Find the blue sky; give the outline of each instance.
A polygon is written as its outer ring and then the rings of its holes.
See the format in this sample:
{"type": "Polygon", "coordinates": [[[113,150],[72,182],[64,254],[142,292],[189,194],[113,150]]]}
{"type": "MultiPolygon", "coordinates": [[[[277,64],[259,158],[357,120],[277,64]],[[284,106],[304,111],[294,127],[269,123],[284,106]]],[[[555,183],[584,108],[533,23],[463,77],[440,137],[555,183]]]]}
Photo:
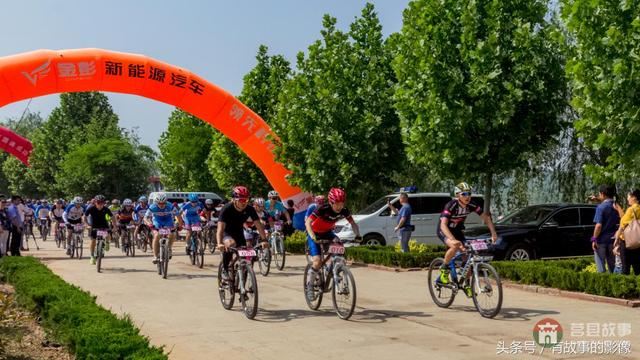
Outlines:
{"type": "MultiPolygon", "coordinates": [[[[48,0],[34,1],[24,0],[2,2],[0,57],[38,49],[60,49],[93,47],[142,54],[188,69],[234,94],[238,94],[242,87],[242,78],[255,64],[255,55],[260,44],[268,45],[271,54],[282,54],[294,64],[296,53],[305,49],[320,36],[322,14],[328,13],[337,18],[339,28],[346,29],[367,2],[351,0],[296,1],[292,0],[252,1],[192,1],[140,0],[132,1],[114,0],[108,1],[48,0]]],[[[166,128],[168,116],[174,107],[133,95],[108,94],[122,126],[126,128],[138,127],[142,142],[155,148],[160,135],[166,128]]],[[[402,23],[402,12],[409,0],[381,0],[373,1],[383,26],[384,36],[400,30],[402,23]]],[[[34,98],[28,108],[33,112],[40,112],[45,118],[58,103],[58,95],[34,98]]],[[[20,116],[27,105],[27,100],[0,108],[0,119],[20,116]]]]}

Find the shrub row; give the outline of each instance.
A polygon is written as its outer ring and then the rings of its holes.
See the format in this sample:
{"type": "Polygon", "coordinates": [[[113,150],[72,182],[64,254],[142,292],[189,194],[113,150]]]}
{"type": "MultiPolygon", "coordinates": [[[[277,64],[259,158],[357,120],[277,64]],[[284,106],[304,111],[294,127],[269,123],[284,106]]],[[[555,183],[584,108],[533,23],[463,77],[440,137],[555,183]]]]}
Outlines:
{"type": "Polygon", "coordinates": [[[55,339],[65,345],[80,359],[167,359],[163,349],[151,346],[147,338],[143,336],[128,317],[120,318],[95,303],[95,297],[75,286],[69,284],[53,273],[37,259],[30,257],[5,257],[0,260],[0,275],[4,281],[14,286],[18,303],[38,315],[42,320],[42,325],[51,332],[55,339]]]}
{"type": "Polygon", "coordinates": [[[507,261],[493,262],[492,264],[497,270],[501,277],[524,284],[537,285],[565,290],[581,292],[597,295],[629,299],[635,299],[640,297],[640,276],[623,275],[606,273],[594,273],[581,271],[590,264],[592,260],[582,258],[573,260],[544,260],[520,262],[507,261]]]}

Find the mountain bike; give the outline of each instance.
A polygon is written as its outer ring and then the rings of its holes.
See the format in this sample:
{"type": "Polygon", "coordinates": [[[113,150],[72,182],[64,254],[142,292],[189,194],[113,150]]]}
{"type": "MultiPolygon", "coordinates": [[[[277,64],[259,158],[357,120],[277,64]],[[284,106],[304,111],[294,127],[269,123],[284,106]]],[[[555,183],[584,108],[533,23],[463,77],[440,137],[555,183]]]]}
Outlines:
{"type": "Polygon", "coordinates": [[[241,247],[237,248],[230,248],[224,251],[229,251],[233,253],[233,257],[229,265],[229,280],[223,280],[223,262],[221,258],[218,270],[218,287],[221,304],[226,310],[230,310],[233,306],[235,298],[235,293],[239,294],[239,299],[241,303],[244,314],[248,319],[252,319],[257,315],[258,301],[258,287],[255,274],[251,264],[257,255],[256,250],[250,247],[241,247]]]}
{"type": "Polygon", "coordinates": [[[129,223],[127,224],[121,224],[120,228],[122,247],[121,246],[122,251],[126,256],[135,257],[135,249],[136,247],[132,239],[133,237],[133,232],[135,228],[134,224],[129,223]]]}
{"type": "Polygon", "coordinates": [[[157,263],[158,273],[160,275],[165,279],[167,278],[168,270],[168,266],[171,254],[170,253],[170,242],[169,238],[174,228],[168,227],[163,227],[158,229],[160,237],[159,242],[159,258],[157,263]]]}
{"type": "Polygon", "coordinates": [[[109,232],[108,229],[96,229],[96,255],[95,253],[96,259],[96,268],[98,273],[101,273],[101,268],[102,260],[104,256],[105,246],[105,241],[108,241],[109,232]]]}
{"type": "Polygon", "coordinates": [[[276,266],[278,270],[282,271],[285,265],[286,256],[284,244],[284,237],[282,232],[282,228],[283,224],[282,221],[276,221],[273,226],[273,230],[270,234],[269,238],[269,242],[271,246],[273,256],[276,266]]]}
{"type": "Polygon", "coordinates": [[[43,241],[46,241],[49,230],[48,219],[44,218],[40,218],[39,221],[40,221],[39,225],[39,229],[41,237],[43,241]]]}
{"type": "Polygon", "coordinates": [[[319,271],[313,273],[315,279],[309,279],[310,272],[312,264],[308,263],[304,271],[303,286],[306,302],[311,310],[316,310],[320,307],[324,293],[331,291],[334,310],[341,319],[347,320],[352,316],[356,303],[357,294],[355,280],[344,258],[345,248],[341,242],[333,242],[333,240],[318,240],[320,244],[322,263],[319,271]],[[331,260],[330,266],[326,264],[331,260]]]}
{"type": "Polygon", "coordinates": [[[147,247],[151,247],[151,240],[152,238],[151,233],[148,227],[144,224],[141,224],[137,226],[139,226],[137,239],[136,240],[136,244],[138,248],[139,249],[144,252],[148,251],[147,250],[147,247]]]}
{"type": "Polygon", "coordinates": [[[447,283],[443,284],[440,278],[440,269],[444,262],[443,258],[435,258],[430,265],[428,275],[428,284],[429,292],[435,304],[440,307],[447,308],[452,304],[458,291],[462,289],[467,297],[471,297],[477,310],[482,317],[493,318],[499,313],[502,305],[503,295],[501,280],[496,270],[488,262],[492,260],[493,256],[487,255],[490,239],[468,240],[465,245],[466,251],[457,253],[450,265],[450,274],[447,283]]]}
{"type": "Polygon", "coordinates": [[[66,227],[64,223],[60,222],[61,223],[57,223],[57,230],[55,238],[55,241],[58,248],[62,247],[62,248],[66,249],[66,227]]]}
{"type": "Polygon", "coordinates": [[[217,234],[217,224],[218,218],[212,216],[205,226],[203,234],[204,234],[204,239],[208,247],[211,254],[214,254],[217,247],[216,232],[217,234]]]}
{"type": "Polygon", "coordinates": [[[190,225],[191,237],[188,245],[190,250],[189,254],[192,265],[196,265],[200,268],[202,268],[204,263],[204,256],[206,244],[204,240],[203,242],[202,228],[199,223],[197,224],[190,225]]]}
{"type": "Polygon", "coordinates": [[[244,236],[248,247],[253,247],[254,250],[256,250],[256,258],[252,262],[252,266],[254,261],[258,262],[261,275],[268,276],[270,270],[271,260],[271,252],[270,248],[263,248],[257,232],[251,229],[245,228],[244,231],[244,236]],[[253,246],[254,242],[258,245],[253,246]]]}
{"type": "Polygon", "coordinates": [[[70,249],[70,258],[76,257],[81,260],[83,252],[83,236],[84,226],[81,222],[77,224],[70,224],[73,226],[71,240],[69,245],[70,249]]]}

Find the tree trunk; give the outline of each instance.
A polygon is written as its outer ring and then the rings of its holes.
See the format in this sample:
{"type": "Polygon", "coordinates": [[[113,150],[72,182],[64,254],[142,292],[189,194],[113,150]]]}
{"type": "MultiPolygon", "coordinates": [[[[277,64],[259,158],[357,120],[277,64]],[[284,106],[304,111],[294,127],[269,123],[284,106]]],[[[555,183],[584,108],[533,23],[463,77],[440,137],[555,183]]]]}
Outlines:
{"type": "Polygon", "coordinates": [[[484,205],[483,212],[491,216],[490,210],[492,194],[493,178],[493,174],[486,174],[485,186],[484,193],[484,205]]]}

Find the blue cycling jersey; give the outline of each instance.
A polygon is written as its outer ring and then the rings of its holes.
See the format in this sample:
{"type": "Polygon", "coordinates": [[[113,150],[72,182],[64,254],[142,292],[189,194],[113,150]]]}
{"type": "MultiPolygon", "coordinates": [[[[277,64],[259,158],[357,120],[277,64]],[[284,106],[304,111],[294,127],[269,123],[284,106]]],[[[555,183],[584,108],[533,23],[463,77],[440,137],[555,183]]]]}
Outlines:
{"type": "Polygon", "coordinates": [[[182,205],[180,212],[183,216],[186,223],[190,225],[195,223],[200,222],[200,218],[199,213],[204,209],[199,201],[195,205],[190,202],[187,202],[182,205]]]}
{"type": "Polygon", "coordinates": [[[275,218],[279,218],[280,214],[284,213],[286,210],[284,206],[281,201],[276,201],[272,209],[272,201],[268,199],[265,203],[265,211],[269,213],[269,215],[270,215],[275,218]]]}
{"type": "Polygon", "coordinates": [[[145,214],[145,218],[151,218],[154,227],[158,228],[163,227],[173,227],[174,225],[173,219],[174,211],[172,204],[166,204],[164,208],[160,208],[157,204],[152,204],[147,210],[145,214]]]}
{"type": "Polygon", "coordinates": [[[139,222],[145,216],[148,209],[149,208],[148,205],[145,205],[144,207],[140,204],[138,204],[134,209],[134,221],[139,222]]]}

